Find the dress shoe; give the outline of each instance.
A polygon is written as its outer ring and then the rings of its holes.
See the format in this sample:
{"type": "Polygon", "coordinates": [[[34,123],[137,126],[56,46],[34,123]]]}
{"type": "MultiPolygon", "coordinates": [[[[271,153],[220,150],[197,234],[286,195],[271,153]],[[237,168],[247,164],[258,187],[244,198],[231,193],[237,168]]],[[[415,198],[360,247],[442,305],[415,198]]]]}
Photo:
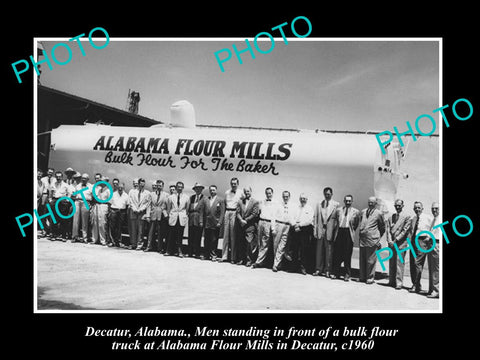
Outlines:
{"type": "Polygon", "coordinates": [[[148,248],[147,248],[142,251],[146,252],[150,252],[152,250],[148,248]]]}
{"type": "Polygon", "coordinates": [[[307,273],[305,269],[301,269],[300,271],[302,273],[300,274],[307,275],[307,273]]]}
{"type": "Polygon", "coordinates": [[[202,254],[199,258],[201,259],[199,260],[205,260],[205,256],[203,255],[202,254]]]}
{"type": "Polygon", "coordinates": [[[429,298],[439,298],[439,293],[435,291],[433,291],[433,292],[427,295],[426,297],[429,298]]]}
{"type": "Polygon", "coordinates": [[[410,293],[419,293],[420,291],[420,289],[418,289],[414,286],[412,286],[409,290],[410,293]]]}
{"type": "Polygon", "coordinates": [[[238,262],[237,261],[236,265],[243,265],[243,261],[242,260],[238,262]]]}
{"type": "Polygon", "coordinates": [[[311,275],[314,276],[319,276],[320,275],[320,271],[316,270],[318,271],[316,271],[311,275]]]}
{"type": "Polygon", "coordinates": [[[402,285],[398,285],[400,286],[395,286],[396,291],[397,290],[401,290],[402,289],[402,285]]]}
{"type": "Polygon", "coordinates": [[[277,267],[273,266],[272,269],[273,272],[278,272],[278,271],[277,267]]]}
{"type": "Polygon", "coordinates": [[[254,262],[251,266],[252,269],[258,268],[259,266],[259,264],[255,263],[254,262]]]}
{"type": "Polygon", "coordinates": [[[178,256],[179,257],[181,258],[185,258],[185,255],[183,253],[179,253],[178,256]]]}
{"type": "Polygon", "coordinates": [[[331,275],[329,271],[326,271],[325,275],[327,278],[331,276],[329,275],[331,275]]]}
{"type": "Polygon", "coordinates": [[[247,261],[246,266],[249,267],[253,264],[252,263],[251,261],[247,261]]]}
{"type": "Polygon", "coordinates": [[[167,252],[166,253],[165,251],[164,256],[171,256],[171,254],[167,252]]]}
{"type": "Polygon", "coordinates": [[[370,285],[374,283],[374,280],[372,279],[368,279],[366,282],[366,284],[370,285]]]}
{"type": "Polygon", "coordinates": [[[346,282],[350,281],[350,276],[349,275],[345,275],[344,280],[346,282]]]}
{"type": "Polygon", "coordinates": [[[327,276],[327,278],[330,277],[332,279],[337,279],[337,276],[334,274],[329,275],[331,276],[327,276]]]}

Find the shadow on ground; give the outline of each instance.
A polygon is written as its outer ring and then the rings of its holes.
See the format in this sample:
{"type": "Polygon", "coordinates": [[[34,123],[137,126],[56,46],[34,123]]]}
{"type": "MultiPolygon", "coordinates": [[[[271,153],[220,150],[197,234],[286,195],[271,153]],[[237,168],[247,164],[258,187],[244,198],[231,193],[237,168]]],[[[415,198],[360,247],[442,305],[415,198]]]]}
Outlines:
{"type": "Polygon", "coordinates": [[[42,287],[37,287],[37,306],[38,310],[95,310],[95,308],[89,308],[76,305],[72,303],[68,303],[54,300],[46,300],[40,299],[45,292],[46,288],[42,287]]]}

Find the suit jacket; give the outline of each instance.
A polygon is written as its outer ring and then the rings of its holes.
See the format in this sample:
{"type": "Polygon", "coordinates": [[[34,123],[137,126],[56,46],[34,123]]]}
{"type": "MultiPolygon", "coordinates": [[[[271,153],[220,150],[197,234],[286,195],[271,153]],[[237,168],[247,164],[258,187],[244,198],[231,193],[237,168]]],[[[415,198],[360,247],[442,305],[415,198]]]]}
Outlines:
{"type": "Polygon", "coordinates": [[[199,195],[199,199],[197,203],[195,203],[196,193],[189,198],[188,210],[189,222],[189,226],[200,226],[203,224],[203,220],[201,219],[203,212],[202,208],[204,195],[202,194],[199,195]]]}
{"type": "Polygon", "coordinates": [[[332,241],[335,227],[335,218],[333,215],[337,208],[340,204],[334,200],[330,200],[328,207],[325,207],[326,201],[325,199],[319,203],[318,202],[315,208],[314,221],[314,236],[319,239],[324,238],[328,241],[332,241]]]}
{"type": "Polygon", "coordinates": [[[236,216],[238,220],[244,220],[248,223],[242,227],[243,231],[248,232],[255,231],[256,223],[257,223],[260,211],[259,202],[251,197],[247,206],[244,201],[240,201],[237,205],[236,216]]]}
{"type": "MultiPolygon", "coordinates": [[[[349,211],[349,215],[348,226],[352,242],[354,242],[355,232],[359,224],[360,211],[356,208],[350,207],[349,211]]],[[[338,229],[339,229],[344,216],[345,210],[345,206],[338,206],[333,213],[332,217],[334,222],[333,241],[335,241],[337,237],[338,233],[338,229]]]]}
{"type": "Polygon", "coordinates": [[[180,195],[180,205],[177,205],[177,194],[173,194],[168,197],[167,204],[167,211],[169,215],[169,226],[175,226],[178,218],[181,226],[186,226],[188,222],[188,216],[187,211],[189,203],[189,197],[182,192],[180,195]]]}
{"type": "Polygon", "coordinates": [[[129,193],[129,199],[128,203],[131,210],[130,213],[130,219],[138,219],[139,217],[143,219],[146,217],[146,211],[150,204],[151,199],[149,190],[143,190],[140,195],[140,200],[138,196],[139,194],[139,189],[132,189],[129,193]],[[138,213],[134,213],[135,210],[138,213]]]}
{"type": "Polygon", "coordinates": [[[224,215],[225,211],[225,201],[217,195],[211,206],[210,205],[210,197],[203,197],[203,203],[201,209],[202,210],[201,219],[206,228],[211,229],[215,229],[219,227],[223,224],[224,215]],[[220,226],[216,225],[220,224],[220,226]]]}
{"type": "Polygon", "coordinates": [[[403,243],[409,235],[411,230],[410,231],[411,225],[411,220],[410,216],[402,211],[394,224],[393,220],[394,216],[398,216],[397,213],[392,214],[392,216],[387,220],[388,236],[388,240],[398,243],[403,243]]]}
{"type": "Polygon", "coordinates": [[[158,195],[157,192],[150,192],[150,205],[147,209],[146,213],[146,217],[148,217],[153,221],[160,221],[164,218],[168,217],[167,208],[167,202],[169,194],[165,191],[161,191],[158,195]]]}
{"type": "Polygon", "coordinates": [[[375,208],[372,211],[369,217],[367,219],[367,213],[368,209],[362,209],[360,217],[360,230],[359,234],[360,244],[361,247],[372,247],[377,245],[380,243],[380,239],[385,232],[385,223],[383,215],[381,211],[375,208]]]}

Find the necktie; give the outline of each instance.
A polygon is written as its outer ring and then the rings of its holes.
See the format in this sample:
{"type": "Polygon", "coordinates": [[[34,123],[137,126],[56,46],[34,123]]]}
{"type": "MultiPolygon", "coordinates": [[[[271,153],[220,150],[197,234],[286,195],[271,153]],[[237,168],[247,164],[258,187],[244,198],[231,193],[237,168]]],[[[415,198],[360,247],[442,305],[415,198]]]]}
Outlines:
{"type": "Polygon", "coordinates": [[[371,211],[372,210],[368,209],[366,215],[367,219],[368,219],[371,213],[371,211]]]}
{"type": "Polygon", "coordinates": [[[325,208],[328,208],[329,204],[329,202],[327,199],[326,203],[325,208]]]}
{"type": "Polygon", "coordinates": [[[417,215],[416,218],[416,220],[413,231],[413,237],[417,236],[416,235],[417,230],[419,221],[419,215],[417,215]]]}
{"type": "Polygon", "coordinates": [[[347,221],[348,211],[348,207],[346,207],[345,210],[345,212],[341,227],[347,227],[347,221]]]}
{"type": "Polygon", "coordinates": [[[157,192],[157,202],[158,204],[160,193],[160,192],[157,192]]]}
{"type": "Polygon", "coordinates": [[[177,194],[177,205],[179,208],[180,204],[180,194],[177,194]]]}
{"type": "Polygon", "coordinates": [[[138,201],[140,201],[141,193],[140,189],[138,192],[138,201]]]}

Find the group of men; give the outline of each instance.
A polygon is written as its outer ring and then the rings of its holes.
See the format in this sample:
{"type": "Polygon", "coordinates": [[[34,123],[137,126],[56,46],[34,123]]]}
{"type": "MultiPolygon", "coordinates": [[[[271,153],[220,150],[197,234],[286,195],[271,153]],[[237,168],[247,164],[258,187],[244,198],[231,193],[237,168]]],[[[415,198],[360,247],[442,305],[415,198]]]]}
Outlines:
{"type": "MultiPolygon", "coordinates": [[[[385,233],[388,245],[402,250],[407,248],[407,237],[413,240],[420,231],[431,231],[437,239],[434,251],[427,252],[416,251],[416,257],[410,251],[411,292],[421,292],[420,280],[426,256],[429,263],[429,298],[439,298],[439,230],[432,228],[439,223],[437,202],[432,205],[432,216],[423,213],[423,206],[419,201],[414,204],[415,218],[403,213],[403,200],[395,200],[396,213],[387,218],[377,207],[377,198],[368,198],[368,208],[361,211],[353,207],[353,195],[345,195],[343,207],[333,199],[333,189],[327,186],[323,191],[324,199],[313,207],[308,202],[308,197],[302,193],[298,202],[291,202],[289,190],[283,191],[280,204],[273,200],[274,189],[266,187],[264,200],[252,199],[252,189],[246,186],[240,191],[238,178],[232,178],[224,197],[217,194],[217,185],[209,185],[208,196],[203,195],[204,186],[197,182],[193,187],[195,194],[190,196],[185,195],[183,181],[170,185],[169,192],[164,191],[164,182],[160,179],[152,183],[152,191],[145,189],[146,181],[141,178],[133,180],[133,187],[127,194],[124,190],[125,184],[114,178],[109,190],[110,179],[97,173],[94,178],[96,186],[89,182],[89,175],[79,173],[68,167],[65,180],[62,172],[49,169],[46,176],[38,172],[37,211],[41,214],[49,202],[52,209],[58,199],[67,196],[72,198],[76,209],[73,218],[58,219],[57,224],[47,220],[42,235],[52,239],[67,240],[147,251],[157,251],[167,256],[191,257],[248,266],[252,268],[271,267],[272,271],[289,270],[307,274],[307,260],[312,242],[315,246],[314,276],[323,276],[334,279],[343,277],[345,282],[351,279],[351,260],[355,235],[358,227],[359,239],[359,282],[374,283],[377,256],[376,251],[381,248],[380,240],[385,233]],[[217,256],[218,239],[223,236],[222,256],[217,256]],[[186,248],[182,245],[185,227],[188,227],[188,244],[186,248]],[[122,230],[126,222],[130,237],[122,237],[122,230]],[[343,262],[345,275],[340,271],[343,262]],[[201,246],[202,235],[204,239],[203,250],[201,246]]],[[[402,289],[405,260],[395,252],[389,263],[389,284],[397,289],[402,289]]],[[[72,203],[64,199],[57,205],[61,214],[71,214],[72,203]]],[[[419,236],[418,243],[423,249],[430,249],[433,240],[426,236],[419,236]]]]}

